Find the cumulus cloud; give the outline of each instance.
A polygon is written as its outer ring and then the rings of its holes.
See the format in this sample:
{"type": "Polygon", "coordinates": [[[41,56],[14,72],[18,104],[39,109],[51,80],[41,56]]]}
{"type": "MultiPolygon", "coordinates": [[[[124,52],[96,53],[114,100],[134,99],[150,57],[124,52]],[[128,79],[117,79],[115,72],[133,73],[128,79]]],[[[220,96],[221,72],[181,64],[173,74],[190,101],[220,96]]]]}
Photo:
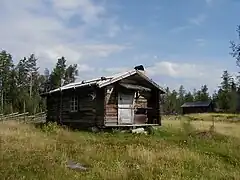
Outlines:
{"type": "Polygon", "coordinates": [[[199,14],[195,17],[193,17],[189,18],[187,23],[184,25],[178,26],[173,28],[168,32],[173,33],[177,33],[182,32],[186,30],[188,30],[195,26],[200,26],[204,23],[207,18],[207,15],[203,13],[202,13],[200,14],[199,14]]]}
{"type": "MultiPolygon", "coordinates": [[[[196,63],[181,63],[170,61],[159,61],[153,66],[148,68],[146,73],[153,77],[160,76],[158,77],[165,76],[166,76],[174,79],[179,81],[178,85],[179,84],[182,84],[187,86],[189,89],[197,88],[202,85],[207,84],[212,93],[217,86],[218,86],[221,80],[221,75],[223,71],[223,69],[216,66],[216,65],[196,63]]],[[[167,82],[164,84],[168,84],[167,82]]]]}
{"type": "Polygon", "coordinates": [[[178,33],[186,30],[190,28],[190,26],[188,25],[185,25],[181,26],[175,27],[169,31],[171,32],[169,33],[178,33]]]}
{"type": "Polygon", "coordinates": [[[100,5],[96,5],[93,1],[87,0],[52,0],[52,4],[55,11],[59,16],[65,19],[69,19],[70,18],[73,16],[79,15],[84,22],[92,25],[99,22],[101,19],[101,15],[104,15],[105,11],[105,9],[104,7],[100,5]]]}
{"type": "Polygon", "coordinates": [[[207,17],[206,14],[200,14],[197,16],[189,19],[189,21],[190,23],[195,25],[200,26],[203,22],[204,24],[204,20],[205,21],[207,17]]]}
{"type": "MultiPolygon", "coordinates": [[[[26,0],[22,1],[8,0],[1,0],[0,13],[0,21],[1,25],[0,34],[0,46],[13,54],[16,59],[35,53],[39,59],[40,67],[46,67],[50,68],[55,64],[57,59],[61,56],[65,56],[69,63],[74,63],[78,64],[80,75],[79,79],[86,79],[98,76],[105,76],[127,70],[129,70],[129,67],[124,67],[102,68],[90,66],[87,61],[91,59],[97,60],[101,58],[106,58],[114,54],[119,53],[131,47],[128,43],[124,44],[120,44],[114,43],[111,38],[115,37],[121,32],[133,28],[125,24],[121,26],[117,17],[112,14],[110,14],[104,0],[103,1],[85,0],[26,0]]],[[[151,67],[147,68],[147,73],[153,78],[159,77],[160,84],[172,84],[169,82],[162,82],[161,77],[166,76],[172,78],[172,80],[182,78],[179,82],[185,85],[184,83],[199,86],[199,84],[211,84],[216,87],[214,83],[218,81],[218,77],[222,73],[214,67],[208,65],[204,65],[191,63],[179,63],[167,60],[168,61],[159,61],[151,67]]],[[[179,32],[190,28],[194,25],[201,25],[207,17],[202,14],[190,20],[187,25],[173,29],[173,32],[179,32]]],[[[145,55],[135,55],[132,61],[142,61],[151,57],[147,54],[145,55]]],[[[133,33],[131,39],[141,39],[143,35],[138,33],[133,33]]],[[[204,43],[200,39],[195,42],[204,43]]],[[[154,62],[159,59],[156,55],[154,62]]]]}
{"type": "Polygon", "coordinates": [[[90,58],[107,57],[114,53],[120,52],[129,47],[125,45],[92,41],[91,38],[94,34],[97,34],[97,31],[90,34],[89,31],[91,31],[93,26],[98,28],[99,31],[108,34],[112,32],[109,36],[115,36],[119,31],[117,21],[112,15],[109,19],[107,10],[104,5],[91,0],[67,0],[27,0],[23,1],[5,0],[1,0],[0,13],[0,23],[2,24],[0,36],[0,46],[14,55],[17,59],[27,55],[33,53],[40,57],[39,63],[43,66],[46,67],[43,62],[49,65],[55,63],[57,58],[60,56],[65,56],[72,63],[77,63],[90,58]]]}
{"type": "Polygon", "coordinates": [[[197,38],[199,39],[195,39],[195,43],[196,42],[198,46],[205,46],[206,42],[206,40],[201,38],[197,38]]]}

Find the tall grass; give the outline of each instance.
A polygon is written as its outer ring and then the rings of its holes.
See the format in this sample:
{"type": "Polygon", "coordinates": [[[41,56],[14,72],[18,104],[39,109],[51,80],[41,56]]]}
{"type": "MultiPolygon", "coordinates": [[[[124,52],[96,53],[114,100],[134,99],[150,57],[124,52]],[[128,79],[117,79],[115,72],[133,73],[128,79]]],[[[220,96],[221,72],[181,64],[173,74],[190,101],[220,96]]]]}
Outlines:
{"type": "Polygon", "coordinates": [[[147,135],[120,133],[100,133],[94,134],[86,132],[73,132],[69,130],[60,128],[53,124],[37,128],[31,125],[20,124],[13,121],[0,124],[1,147],[0,152],[2,159],[0,162],[0,169],[1,179],[25,180],[42,179],[57,179],[61,180],[86,179],[122,180],[129,179],[143,180],[155,179],[240,179],[240,156],[239,152],[240,148],[240,140],[236,137],[228,137],[216,132],[209,136],[203,136],[197,132],[190,122],[179,124],[178,128],[169,125],[162,127],[155,131],[154,135],[147,135]],[[85,164],[90,169],[87,171],[78,171],[67,168],[66,163],[71,160],[85,164]]]}

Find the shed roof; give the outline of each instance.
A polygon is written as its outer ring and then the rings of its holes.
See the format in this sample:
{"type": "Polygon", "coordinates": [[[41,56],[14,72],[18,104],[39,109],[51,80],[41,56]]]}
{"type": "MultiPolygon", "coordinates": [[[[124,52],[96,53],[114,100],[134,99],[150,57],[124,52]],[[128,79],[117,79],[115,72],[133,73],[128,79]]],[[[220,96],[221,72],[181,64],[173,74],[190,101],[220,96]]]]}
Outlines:
{"type": "Polygon", "coordinates": [[[104,87],[120,80],[124,79],[128,77],[136,74],[138,75],[150,83],[155,87],[161,91],[162,93],[166,93],[165,89],[161,87],[151,79],[148,77],[143,73],[139,70],[135,69],[133,70],[120,73],[107,77],[102,77],[94,79],[78,82],[68,84],[59,88],[49,91],[47,94],[56,92],[61,91],[68,89],[84,87],[95,85],[100,88],[104,87]]]}
{"type": "Polygon", "coordinates": [[[198,101],[196,102],[188,102],[184,103],[181,107],[208,107],[211,103],[211,101],[198,101]]]}

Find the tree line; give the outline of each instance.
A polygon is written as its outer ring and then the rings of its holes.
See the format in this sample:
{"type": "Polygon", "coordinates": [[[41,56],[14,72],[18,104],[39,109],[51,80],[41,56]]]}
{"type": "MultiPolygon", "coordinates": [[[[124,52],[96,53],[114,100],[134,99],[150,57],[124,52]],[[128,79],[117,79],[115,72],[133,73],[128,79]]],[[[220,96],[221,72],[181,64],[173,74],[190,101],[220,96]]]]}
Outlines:
{"type": "Polygon", "coordinates": [[[222,81],[218,89],[211,95],[209,94],[207,85],[202,85],[200,89],[198,90],[194,89],[192,92],[188,91],[186,91],[183,85],[180,86],[178,90],[176,90],[170,91],[168,87],[166,90],[167,93],[163,96],[163,109],[164,113],[168,114],[177,113],[181,113],[181,105],[182,105],[186,102],[194,102],[201,101],[205,102],[208,101],[212,101],[217,111],[225,112],[234,113],[238,112],[240,109],[240,103],[237,103],[240,101],[239,96],[240,98],[240,83],[237,82],[234,77],[230,75],[228,71],[227,70],[223,72],[222,77],[222,81]]]}
{"type": "MultiPolygon", "coordinates": [[[[41,74],[37,65],[38,60],[34,54],[32,54],[28,57],[24,57],[14,64],[13,61],[12,55],[5,50],[0,51],[0,114],[4,113],[23,112],[28,112],[32,114],[39,112],[44,111],[46,107],[44,100],[40,96],[40,94],[75,81],[78,74],[77,65],[73,64],[67,65],[65,57],[57,58],[57,62],[52,70],[47,69],[41,74]]],[[[240,76],[234,77],[226,70],[222,73],[222,81],[216,91],[211,95],[209,94],[207,85],[202,85],[200,89],[195,89],[191,92],[186,91],[183,85],[180,86],[178,90],[171,90],[166,87],[166,93],[163,98],[163,111],[166,113],[181,113],[181,106],[184,102],[203,101],[211,100],[219,111],[235,113],[240,111],[240,76]]],[[[231,56],[236,59],[237,64],[240,68],[240,25],[237,29],[238,37],[238,42],[231,41],[231,56]]]]}
{"type": "Polygon", "coordinates": [[[37,65],[38,60],[34,54],[32,54],[28,57],[24,57],[15,64],[14,65],[12,55],[5,50],[0,51],[0,114],[3,114],[17,112],[28,112],[31,114],[44,111],[46,106],[44,100],[40,96],[41,93],[57,88],[61,86],[75,81],[75,78],[78,73],[76,64],[66,65],[66,58],[62,57],[58,59],[56,64],[52,71],[46,68],[43,74],[39,73],[39,68],[37,65]]]}
{"type": "MultiPolygon", "coordinates": [[[[163,111],[168,114],[175,113],[181,113],[181,105],[186,102],[207,101],[212,101],[217,111],[225,112],[234,113],[240,112],[240,75],[234,76],[230,74],[226,69],[221,76],[222,81],[216,89],[212,95],[209,94],[207,85],[203,85],[199,90],[194,89],[192,92],[187,92],[182,84],[177,90],[170,91],[168,87],[166,90],[167,92],[163,99],[163,111]]],[[[237,42],[233,41],[230,41],[230,54],[236,61],[236,65],[240,68],[240,24],[236,31],[238,36],[237,38],[237,42]]]]}

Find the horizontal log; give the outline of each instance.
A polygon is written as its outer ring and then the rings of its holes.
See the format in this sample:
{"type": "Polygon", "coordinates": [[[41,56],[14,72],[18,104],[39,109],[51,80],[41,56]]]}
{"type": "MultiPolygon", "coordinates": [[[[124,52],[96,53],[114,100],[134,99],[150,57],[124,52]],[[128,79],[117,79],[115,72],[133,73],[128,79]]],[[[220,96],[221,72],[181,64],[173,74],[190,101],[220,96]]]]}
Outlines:
{"type": "Polygon", "coordinates": [[[105,122],[104,125],[107,126],[112,127],[110,126],[115,126],[119,123],[115,122],[105,122]]]}
{"type": "Polygon", "coordinates": [[[109,116],[105,116],[105,121],[117,121],[118,119],[118,117],[116,116],[111,116],[113,117],[109,116]]]}
{"type": "Polygon", "coordinates": [[[109,121],[105,121],[105,124],[118,124],[118,121],[111,121],[107,120],[109,121]]]}
{"type": "Polygon", "coordinates": [[[93,119],[62,119],[61,123],[62,122],[72,122],[76,123],[79,122],[87,124],[90,123],[95,123],[95,120],[93,119]]]}
{"type": "Polygon", "coordinates": [[[112,114],[105,114],[105,117],[118,117],[118,114],[116,113],[112,114]]]}
{"type": "Polygon", "coordinates": [[[117,113],[118,112],[117,109],[106,109],[105,112],[108,113],[117,113]]]}
{"type": "Polygon", "coordinates": [[[3,117],[8,117],[13,116],[19,114],[19,112],[15,112],[17,113],[8,114],[3,117]]]}
{"type": "Polygon", "coordinates": [[[45,112],[38,112],[40,113],[36,113],[35,116],[43,115],[47,113],[45,112]]]}
{"type": "Polygon", "coordinates": [[[29,112],[27,112],[25,113],[17,114],[13,116],[10,117],[14,117],[25,116],[29,114],[29,112]]]}

